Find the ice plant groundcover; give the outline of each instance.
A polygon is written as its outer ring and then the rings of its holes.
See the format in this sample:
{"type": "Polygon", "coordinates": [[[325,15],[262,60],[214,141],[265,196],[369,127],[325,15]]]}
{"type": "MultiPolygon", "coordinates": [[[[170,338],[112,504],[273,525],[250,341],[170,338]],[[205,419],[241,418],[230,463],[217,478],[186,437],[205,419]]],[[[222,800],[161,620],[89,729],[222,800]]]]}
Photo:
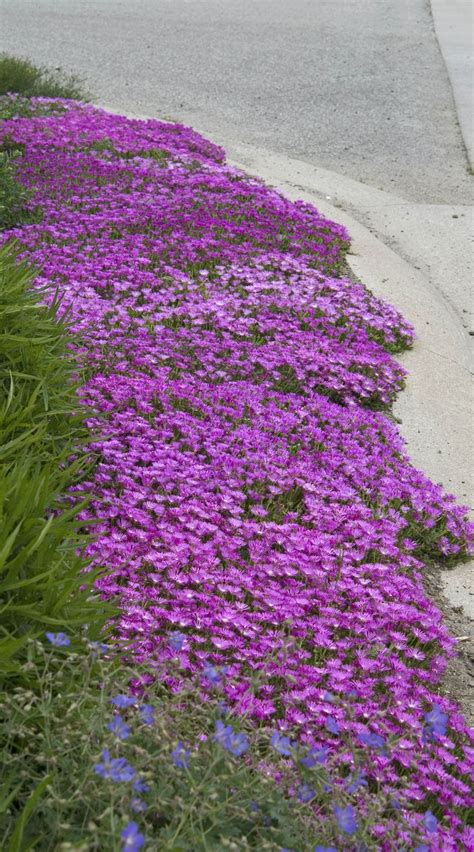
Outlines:
{"type": "MultiPolygon", "coordinates": [[[[348,736],[370,749],[370,784],[392,790],[410,824],[420,825],[430,849],[472,848],[464,816],[472,802],[469,779],[473,766],[472,736],[457,705],[437,692],[454,645],[438,609],[422,589],[425,560],[455,561],[469,546],[464,509],[412,466],[387,408],[403,384],[404,372],[392,355],[412,342],[413,331],[396,311],[342,274],[348,235],[306,203],[291,203],[270,188],[226,165],[223,151],[186,127],[154,121],[131,120],[71,102],[56,103],[57,113],[46,115],[40,100],[30,116],[4,121],[0,136],[24,147],[17,174],[42,214],[41,221],[6,233],[19,241],[23,256],[41,270],[36,282],[52,295],[58,288],[81,343],[77,351],[87,375],[81,396],[103,438],[93,446],[99,456],[91,486],[97,498],[90,512],[101,520],[89,554],[107,569],[99,585],[104,594],[121,596],[118,636],[134,642],[135,656],[164,664],[169,684],[176,689],[182,677],[210,665],[230,704],[282,733],[298,730],[301,741],[335,753],[348,736]],[[435,808],[439,822],[425,818],[435,808]]],[[[384,821],[373,828],[384,849],[384,821]]]]}

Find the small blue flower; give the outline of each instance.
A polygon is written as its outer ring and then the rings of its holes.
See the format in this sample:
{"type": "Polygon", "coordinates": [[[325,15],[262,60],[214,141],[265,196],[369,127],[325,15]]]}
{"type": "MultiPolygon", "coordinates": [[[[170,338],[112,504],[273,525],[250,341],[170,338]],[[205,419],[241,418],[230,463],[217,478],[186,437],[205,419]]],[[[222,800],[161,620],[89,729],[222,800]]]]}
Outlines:
{"type": "Polygon", "coordinates": [[[336,702],[336,698],[333,693],[326,691],[323,695],[323,700],[328,702],[330,703],[334,703],[336,702]]]}
{"type": "Polygon", "coordinates": [[[429,852],[429,847],[425,844],[421,844],[419,845],[413,849],[413,852],[429,852]]]}
{"type": "Polygon", "coordinates": [[[110,699],[110,703],[117,707],[121,709],[130,707],[136,703],[135,698],[121,694],[120,694],[110,699]]]}
{"type": "Polygon", "coordinates": [[[432,810],[428,810],[424,815],[424,819],[423,820],[425,828],[428,833],[433,833],[437,831],[438,821],[437,819],[431,811],[432,810]]]}
{"type": "Polygon", "coordinates": [[[357,831],[357,821],[355,815],[354,808],[350,805],[343,807],[335,806],[333,810],[340,830],[351,836],[357,831]]]}
{"type": "Polygon", "coordinates": [[[190,752],[186,749],[181,741],[180,741],[172,752],[171,755],[173,764],[179,769],[186,769],[189,767],[190,757],[190,752]]]}
{"type": "Polygon", "coordinates": [[[352,794],[362,787],[367,787],[368,783],[365,777],[364,771],[362,770],[355,775],[353,779],[346,782],[346,789],[348,793],[352,794]]]}
{"type": "Polygon", "coordinates": [[[252,800],[249,805],[249,808],[252,813],[256,813],[259,809],[259,807],[258,803],[254,800],[252,800]]]}
{"type": "Polygon", "coordinates": [[[310,788],[308,784],[303,784],[298,788],[297,797],[300,802],[305,803],[309,802],[315,795],[315,791],[311,788],[310,788]]]}
{"type": "Polygon", "coordinates": [[[106,653],[109,649],[107,644],[94,641],[89,642],[89,649],[92,651],[93,655],[97,655],[101,653],[106,653]]]}
{"type": "Polygon", "coordinates": [[[186,635],[178,631],[174,631],[176,632],[171,633],[168,639],[168,645],[172,650],[177,652],[181,651],[183,646],[186,639],[186,635]]]}
{"type": "Polygon", "coordinates": [[[326,729],[332,734],[337,735],[340,733],[340,728],[335,718],[329,715],[326,720],[325,725],[326,729]]]}
{"type": "Polygon", "coordinates": [[[150,726],[154,724],[154,709],[152,705],[145,704],[140,706],[139,709],[140,717],[143,724],[150,726]]]}
{"type": "Polygon", "coordinates": [[[147,810],[148,806],[145,802],[137,797],[131,798],[130,806],[131,810],[138,814],[147,810]]]}
{"type": "Polygon", "coordinates": [[[145,793],[150,791],[150,786],[140,778],[137,778],[133,783],[132,787],[134,791],[141,793],[145,793]]]}
{"type": "Polygon", "coordinates": [[[128,738],[130,733],[130,729],[128,725],[124,723],[120,716],[116,715],[112,720],[107,726],[108,730],[112,732],[117,738],[124,740],[128,738]]]}
{"type": "Polygon", "coordinates": [[[221,676],[220,670],[210,664],[205,664],[203,671],[204,676],[211,684],[216,685],[220,684],[221,676]]]}
{"type": "Polygon", "coordinates": [[[361,743],[362,744],[375,749],[380,749],[385,747],[386,743],[385,739],[381,736],[375,733],[368,731],[363,731],[358,734],[358,738],[361,743]]]}
{"type": "Polygon", "coordinates": [[[424,717],[426,724],[423,734],[423,741],[440,736],[445,736],[448,719],[448,715],[444,713],[439,704],[434,704],[430,712],[426,713],[424,717]]]}
{"type": "Polygon", "coordinates": [[[137,852],[144,845],[145,841],[144,835],[140,833],[137,823],[131,820],[122,831],[120,836],[121,836],[123,843],[122,849],[128,852],[137,852]]]}
{"type": "Polygon", "coordinates": [[[329,847],[318,845],[314,847],[314,852],[337,852],[337,849],[334,847],[329,847]]]}
{"type": "Polygon", "coordinates": [[[221,720],[217,720],[216,722],[214,738],[221,746],[235,756],[239,757],[249,749],[249,742],[247,736],[243,733],[236,733],[231,725],[225,725],[221,720]]]}
{"type": "Polygon", "coordinates": [[[66,634],[62,632],[54,633],[50,632],[46,632],[45,635],[49,642],[53,645],[59,647],[64,647],[70,645],[70,639],[66,634]]]}
{"type": "Polygon", "coordinates": [[[284,756],[292,756],[292,750],[295,746],[295,744],[291,742],[289,737],[281,735],[279,732],[273,732],[271,739],[271,744],[274,749],[280,754],[284,756]]]}
{"type": "Polygon", "coordinates": [[[94,773],[99,775],[104,778],[112,780],[116,782],[127,782],[132,780],[135,776],[135,772],[125,758],[111,758],[108,750],[103,750],[102,755],[102,763],[95,764],[93,768],[94,773]]]}
{"type": "Polygon", "coordinates": [[[306,755],[300,759],[301,764],[307,768],[312,768],[318,764],[323,765],[327,759],[328,753],[328,749],[326,748],[317,749],[313,747],[311,747],[306,755]]]}

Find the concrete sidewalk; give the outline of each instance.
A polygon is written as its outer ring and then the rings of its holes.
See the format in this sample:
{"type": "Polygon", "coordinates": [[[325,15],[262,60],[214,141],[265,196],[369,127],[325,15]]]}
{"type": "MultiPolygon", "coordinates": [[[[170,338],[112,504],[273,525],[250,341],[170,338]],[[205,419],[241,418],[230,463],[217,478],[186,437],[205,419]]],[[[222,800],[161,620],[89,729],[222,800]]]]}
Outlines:
{"type": "Polygon", "coordinates": [[[471,166],[474,169],[474,37],[473,22],[474,16],[472,0],[431,0],[431,4],[436,33],[451,83],[461,130],[471,166]]]}

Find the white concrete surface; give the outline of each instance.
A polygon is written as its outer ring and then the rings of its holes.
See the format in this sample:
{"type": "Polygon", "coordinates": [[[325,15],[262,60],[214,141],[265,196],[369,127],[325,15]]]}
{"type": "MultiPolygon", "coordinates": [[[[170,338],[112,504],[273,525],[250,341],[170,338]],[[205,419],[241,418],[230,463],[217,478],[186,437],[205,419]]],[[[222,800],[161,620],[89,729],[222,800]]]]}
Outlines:
{"type": "Polygon", "coordinates": [[[474,7],[471,0],[431,0],[431,5],[436,34],[452,85],[460,125],[471,166],[474,168],[474,7]]]}

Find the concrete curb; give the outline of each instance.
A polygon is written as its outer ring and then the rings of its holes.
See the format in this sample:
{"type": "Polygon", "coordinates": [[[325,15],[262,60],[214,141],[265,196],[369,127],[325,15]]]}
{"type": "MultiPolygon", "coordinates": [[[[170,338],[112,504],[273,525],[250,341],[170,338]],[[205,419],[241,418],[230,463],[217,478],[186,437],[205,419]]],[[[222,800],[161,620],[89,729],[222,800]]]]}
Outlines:
{"type": "Polygon", "coordinates": [[[471,168],[474,168],[474,100],[473,95],[474,73],[473,32],[473,8],[470,0],[431,0],[431,10],[440,50],[445,62],[453,91],[459,122],[471,168]]]}

